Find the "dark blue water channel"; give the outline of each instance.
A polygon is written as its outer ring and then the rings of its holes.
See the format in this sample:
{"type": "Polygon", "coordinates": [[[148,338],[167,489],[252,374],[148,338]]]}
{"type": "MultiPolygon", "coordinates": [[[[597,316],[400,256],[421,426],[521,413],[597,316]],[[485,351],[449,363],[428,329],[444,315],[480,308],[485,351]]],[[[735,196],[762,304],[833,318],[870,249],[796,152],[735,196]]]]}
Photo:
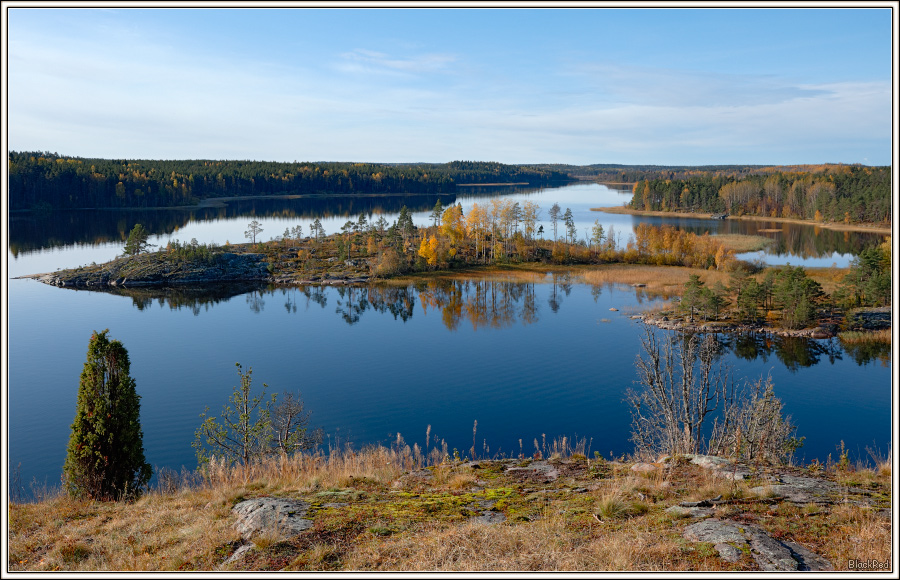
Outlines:
{"type": "MultiPolygon", "coordinates": [[[[534,439],[583,438],[602,455],[630,453],[629,412],[623,396],[636,378],[633,362],[640,349],[641,325],[630,315],[655,302],[632,287],[582,284],[575,278],[546,275],[528,283],[482,280],[405,287],[220,289],[209,293],[133,291],[118,294],[53,288],[28,280],[10,280],[9,353],[9,466],[18,469],[20,481],[58,484],[88,341],[92,331],[106,329],[128,349],[142,405],[141,413],[147,460],[156,467],[196,467],[191,442],[203,409],[220,410],[238,381],[235,361],[252,368],[255,385],[269,384],[272,392],[301,391],[314,425],[323,428],[330,442],[390,443],[399,432],[407,443],[424,445],[426,429],[463,453],[473,445],[473,422],[478,421],[475,443],[478,454],[518,453],[520,438],[526,454],[534,451],[534,439]]],[[[836,341],[787,341],[724,337],[722,358],[740,380],[769,376],[806,441],[798,460],[824,459],[843,441],[853,454],[865,457],[865,447],[890,448],[891,380],[889,363],[843,351],[836,341]]]]}

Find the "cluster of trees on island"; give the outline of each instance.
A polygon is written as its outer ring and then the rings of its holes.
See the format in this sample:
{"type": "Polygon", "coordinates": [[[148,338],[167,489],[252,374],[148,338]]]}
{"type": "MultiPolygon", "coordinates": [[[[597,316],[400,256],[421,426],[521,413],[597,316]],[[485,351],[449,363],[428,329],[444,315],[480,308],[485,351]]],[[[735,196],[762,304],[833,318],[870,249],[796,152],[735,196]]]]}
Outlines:
{"type": "Polygon", "coordinates": [[[677,179],[659,178],[641,180],[634,185],[631,207],[640,210],[665,211],[690,211],[811,220],[853,223],[859,222],[889,224],[891,217],[891,176],[889,167],[842,166],[829,166],[820,172],[804,170],[776,172],[737,176],[722,176],[709,173],[677,179]]]}
{"type": "MultiPolygon", "coordinates": [[[[300,224],[265,242],[261,241],[263,227],[254,219],[243,234],[249,242],[249,250],[264,255],[269,273],[275,278],[290,273],[311,278],[346,263],[365,275],[385,278],[403,274],[460,268],[476,265],[540,262],[559,264],[604,264],[615,263],[686,267],[730,273],[729,283],[704,284],[696,273],[684,287],[679,307],[691,321],[728,319],[748,323],[775,318],[783,328],[794,329],[816,324],[821,318],[832,319],[837,312],[860,306],[890,305],[891,263],[890,239],[861,253],[838,286],[830,295],[800,267],[767,268],[741,261],[714,236],[700,235],[668,226],[637,225],[624,246],[612,226],[608,233],[597,220],[587,236],[579,237],[571,211],[555,204],[549,210],[548,232],[540,221],[541,209],[537,204],[496,198],[484,204],[474,204],[466,215],[459,204],[444,208],[439,200],[433,208],[430,227],[416,227],[406,207],[391,225],[381,216],[371,224],[365,214],[346,222],[339,232],[328,236],[318,218],[305,230],[300,224]]],[[[159,250],[174,267],[191,261],[215,265],[230,246],[172,241],[159,250]]],[[[125,253],[134,255],[146,250],[147,231],[137,224],[125,243],[125,253]]]]}
{"type": "MultiPolygon", "coordinates": [[[[314,220],[305,231],[301,224],[288,229],[265,244],[256,242],[263,230],[256,220],[251,222],[244,234],[255,250],[266,254],[273,273],[289,264],[311,272],[320,267],[324,256],[345,260],[365,259],[370,266],[372,275],[385,277],[412,272],[454,268],[470,265],[498,264],[543,261],[559,264],[582,264],[619,262],[724,269],[736,261],[735,255],[713,237],[691,233],[668,226],[658,228],[644,224],[637,225],[633,237],[624,248],[613,226],[608,232],[596,219],[590,230],[579,237],[572,210],[555,204],[548,209],[549,226],[546,232],[541,222],[541,207],[532,202],[495,198],[483,204],[474,203],[466,215],[460,203],[444,208],[439,199],[431,212],[432,226],[416,227],[408,208],[402,207],[397,219],[391,224],[382,216],[370,223],[366,215],[362,213],[357,220],[348,220],[337,233],[328,236],[319,219],[314,220]]],[[[166,246],[165,251],[183,254],[188,246],[175,241],[166,246]]],[[[208,245],[192,243],[197,252],[208,252],[208,245]]]]}
{"type": "Polygon", "coordinates": [[[440,164],[392,164],[325,162],[298,162],[288,163],[253,161],[177,160],[117,160],[70,157],[49,153],[27,152],[10,152],[9,157],[10,210],[39,209],[171,207],[192,205],[205,198],[216,197],[309,194],[337,195],[399,193],[454,193],[458,184],[521,183],[537,186],[571,180],[565,174],[550,170],[491,162],[457,161],[440,164]]]}

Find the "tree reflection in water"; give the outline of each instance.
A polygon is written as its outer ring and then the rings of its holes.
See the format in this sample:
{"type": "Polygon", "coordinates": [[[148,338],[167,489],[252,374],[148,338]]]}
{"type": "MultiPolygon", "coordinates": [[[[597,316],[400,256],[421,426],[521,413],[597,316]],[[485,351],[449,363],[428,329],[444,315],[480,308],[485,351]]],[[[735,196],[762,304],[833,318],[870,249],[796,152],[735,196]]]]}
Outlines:
{"type": "MultiPolygon", "coordinates": [[[[336,298],[335,313],[350,326],[356,324],[366,312],[390,313],[395,320],[406,322],[412,318],[418,301],[424,314],[437,310],[445,327],[453,332],[465,321],[474,329],[507,327],[520,323],[527,325],[540,321],[540,312],[535,283],[486,279],[446,280],[438,279],[402,286],[389,284],[364,286],[308,286],[280,288],[253,283],[213,285],[202,288],[183,286],[160,288],[116,288],[100,291],[131,298],[135,307],[141,311],[149,309],[155,301],[174,310],[188,308],[197,316],[204,309],[242,294],[252,312],[262,313],[266,295],[282,294],[287,314],[298,313],[298,303],[305,301],[306,311],[313,304],[325,309],[331,296],[336,298]]],[[[837,339],[818,340],[799,337],[783,337],[760,333],[717,334],[721,354],[731,352],[740,359],[767,361],[773,354],[791,372],[816,365],[825,360],[833,364],[847,354],[860,366],[876,361],[886,366],[890,364],[890,343],[840,344],[837,339]]],[[[551,312],[557,313],[573,288],[573,277],[566,273],[554,273],[548,285],[547,300],[551,312]]],[[[595,302],[602,292],[601,285],[593,285],[590,290],[595,302]]],[[[636,289],[639,300],[645,297],[636,289]]]]}
{"type": "Polygon", "coordinates": [[[871,362],[878,361],[882,366],[887,367],[890,365],[891,355],[891,342],[865,342],[863,343],[842,343],[844,351],[860,366],[864,366],[871,362]]]}
{"type": "Polygon", "coordinates": [[[825,357],[832,365],[837,360],[842,360],[842,350],[835,339],[818,340],[799,337],[785,337],[775,336],[759,333],[739,333],[737,334],[722,334],[717,338],[725,347],[739,358],[750,361],[760,358],[765,362],[773,352],[789,371],[796,372],[802,367],[810,367],[816,365],[825,357]]]}

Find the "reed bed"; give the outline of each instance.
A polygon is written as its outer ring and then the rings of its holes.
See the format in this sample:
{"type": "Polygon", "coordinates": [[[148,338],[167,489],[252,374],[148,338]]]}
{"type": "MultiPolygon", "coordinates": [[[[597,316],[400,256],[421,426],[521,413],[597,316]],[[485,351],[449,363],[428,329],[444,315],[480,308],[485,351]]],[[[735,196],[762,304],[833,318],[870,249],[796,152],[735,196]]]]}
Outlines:
{"type": "Polygon", "coordinates": [[[763,250],[770,245],[774,243],[774,239],[764,236],[737,234],[718,234],[713,238],[723,244],[726,250],[731,250],[737,253],[763,250]]]}
{"type": "Polygon", "coordinates": [[[635,265],[625,264],[611,264],[577,273],[580,282],[594,285],[605,284],[626,284],[630,285],[643,284],[645,292],[659,294],[680,295],[685,284],[692,274],[697,274],[705,284],[712,285],[719,281],[723,284],[728,284],[729,274],[724,272],[672,266],[635,265]]]}
{"type": "Polygon", "coordinates": [[[885,343],[890,344],[892,339],[892,334],[891,330],[878,330],[874,331],[849,331],[841,332],[837,335],[843,344],[858,345],[877,343],[885,343]]]}

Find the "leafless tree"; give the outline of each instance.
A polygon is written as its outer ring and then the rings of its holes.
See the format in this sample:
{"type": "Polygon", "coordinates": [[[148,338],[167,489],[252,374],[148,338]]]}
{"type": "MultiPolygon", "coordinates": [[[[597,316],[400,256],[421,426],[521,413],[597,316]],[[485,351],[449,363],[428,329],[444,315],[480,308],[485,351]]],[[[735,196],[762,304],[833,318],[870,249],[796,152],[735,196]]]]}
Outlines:
{"type": "Polygon", "coordinates": [[[718,417],[714,421],[709,443],[709,453],[731,457],[747,461],[758,461],[766,463],[785,463],[790,461],[796,449],[802,446],[804,438],[796,438],[796,426],[791,423],[791,416],[782,416],[783,404],[775,395],[771,377],[746,385],[741,391],[737,401],[718,417]]]}
{"type": "Polygon", "coordinates": [[[287,454],[314,448],[322,441],[322,431],[318,429],[310,433],[309,429],[310,411],[306,411],[299,392],[295,397],[294,393],[286,392],[281,395],[281,400],[273,406],[271,418],[271,425],[273,436],[273,448],[287,454]]]}
{"type": "Polygon", "coordinates": [[[737,386],[724,364],[715,362],[718,346],[715,336],[681,333],[661,335],[645,324],[642,340],[643,353],[636,358],[639,390],[628,389],[627,396],[632,416],[632,442],[636,445],[636,455],[654,458],[661,454],[709,453],[747,461],[782,463],[790,460],[795,450],[803,445],[803,439],[795,436],[796,429],[789,416],[784,418],[782,402],[775,396],[771,378],[737,386]],[[709,432],[708,444],[704,445],[704,432],[709,432]]]}
{"type": "Polygon", "coordinates": [[[714,365],[717,347],[715,337],[709,334],[704,337],[684,333],[660,337],[650,326],[645,326],[645,333],[641,340],[644,353],[636,358],[639,390],[630,389],[626,395],[632,411],[632,439],[639,453],[652,454],[698,453],[701,443],[703,426],[708,416],[721,406],[727,408],[734,401],[734,388],[724,365],[714,365]]]}

